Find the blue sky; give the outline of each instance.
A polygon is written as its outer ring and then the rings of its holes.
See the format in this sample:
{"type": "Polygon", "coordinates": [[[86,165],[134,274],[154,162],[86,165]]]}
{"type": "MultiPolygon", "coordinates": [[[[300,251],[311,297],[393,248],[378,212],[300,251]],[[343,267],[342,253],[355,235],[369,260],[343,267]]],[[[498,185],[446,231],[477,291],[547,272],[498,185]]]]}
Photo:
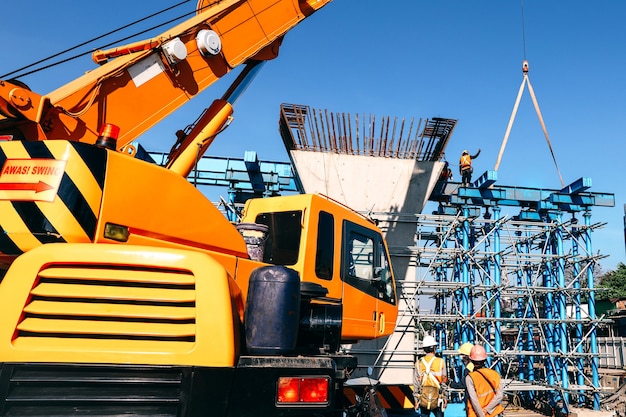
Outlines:
{"type": "MultiPolygon", "coordinates": [[[[404,118],[448,117],[460,120],[446,151],[447,158],[455,164],[462,149],[483,150],[474,167],[478,174],[494,167],[522,78],[521,63],[526,58],[530,65],[529,77],[537,97],[565,185],[583,176],[593,179],[591,191],[615,194],[615,208],[594,207],[592,221],[608,224],[593,234],[594,250],[610,256],[600,262],[605,270],[614,269],[620,261],[626,263],[624,243],[625,165],[626,144],[623,124],[626,120],[626,0],[585,1],[487,0],[472,2],[457,0],[335,0],[287,34],[277,59],[267,63],[236,105],[234,122],[215,142],[207,153],[220,156],[243,157],[245,150],[256,150],[262,160],[288,161],[277,128],[280,102],[302,104],[335,112],[404,118]],[[525,26],[522,31],[522,6],[525,26]]],[[[3,23],[0,27],[4,55],[0,62],[1,75],[177,3],[173,0],[85,2],[58,0],[54,2],[10,2],[3,6],[3,23]]],[[[559,189],[560,180],[527,90],[523,96],[498,173],[498,184],[559,189]]],[[[214,85],[139,140],[148,150],[169,151],[175,131],[193,121],[201,110],[223,94],[232,75],[214,85]]],[[[46,94],[95,66],[88,57],[22,78],[35,91],[46,94]]],[[[193,9],[195,2],[189,1],[167,16],[173,16],[193,9]]]]}

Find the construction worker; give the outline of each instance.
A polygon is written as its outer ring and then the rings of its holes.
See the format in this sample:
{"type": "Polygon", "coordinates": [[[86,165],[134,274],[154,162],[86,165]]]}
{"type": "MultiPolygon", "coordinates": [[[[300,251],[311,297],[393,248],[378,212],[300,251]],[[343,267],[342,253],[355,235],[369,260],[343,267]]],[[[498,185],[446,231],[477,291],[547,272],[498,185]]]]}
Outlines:
{"type": "Polygon", "coordinates": [[[449,386],[454,389],[463,390],[463,398],[464,406],[467,416],[466,405],[468,396],[467,392],[466,379],[467,375],[474,369],[469,357],[470,352],[474,345],[470,342],[466,342],[460,346],[457,352],[460,356],[462,365],[461,375],[458,382],[456,381],[451,381],[449,386]]]}
{"type": "Polygon", "coordinates": [[[444,182],[450,181],[454,181],[452,169],[450,167],[448,161],[444,161],[444,166],[440,175],[439,180],[440,181],[446,181],[444,182]]]}
{"type": "Polygon", "coordinates": [[[469,186],[471,182],[472,173],[473,173],[472,161],[479,156],[481,150],[480,147],[475,155],[470,155],[468,150],[463,150],[462,154],[460,158],[460,170],[462,186],[465,187],[469,186]]]}
{"type": "Polygon", "coordinates": [[[503,393],[501,385],[501,378],[497,371],[484,366],[487,358],[487,353],[483,346],[476,345],[471,349],[469,357],[475,369],[466,376],[467,393],[468,397],[466,401],[467,417],[495,417],[500,415],[504,410],[502,403],[503,393]]]}
{"type": "Polygon", "coordinates": [[[422,348],[426,354],[416,362],[414,374],[414,388],[415,410],[419,412],[419,417],[429,417],[432,411],[435,417],[443,417],[446,404],[443,392],[443,386],[447,381],[447,375],[445,363],[443,359],[435,355],[435,350],[437,343],[433,336],[427,335],[422,342],[422,348]]]}
{"type": "Polygon", "coordinates": [[[454,381],[450,382],[450,387],[456,389],[461,389],[466,390],[466,384],[465,380],[468,374],[473,371],[474,367],[469,357],[471,350],[474,346],[471,342],[466,342],[460,346],[457,352],[460,356],[462,364],[462,374],[458,382],[454,381]]]}

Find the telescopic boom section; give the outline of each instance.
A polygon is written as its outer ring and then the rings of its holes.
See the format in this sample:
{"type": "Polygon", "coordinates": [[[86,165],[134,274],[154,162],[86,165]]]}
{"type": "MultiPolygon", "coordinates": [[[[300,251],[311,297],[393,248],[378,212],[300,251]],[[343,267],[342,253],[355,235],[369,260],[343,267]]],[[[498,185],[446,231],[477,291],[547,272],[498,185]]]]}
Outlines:
{"type": "Polygon", "coordinates": [[[104,51],[96,51],[93,55],[94,60],[102,65],[45,96],[30,91],[24,86],[0,80],[0,133],[21,140],[42,140],[57,139],[95,143],[102,126],[108,122],[121,128],[117,144],[118,149],[132,141],[172,113],[234,68],[251,59],[263,61],[275,58],[283,36],[300,22],[332,0],[229,0],[199,0],[197,14],[192,18],[152,39],[104,51]]]}

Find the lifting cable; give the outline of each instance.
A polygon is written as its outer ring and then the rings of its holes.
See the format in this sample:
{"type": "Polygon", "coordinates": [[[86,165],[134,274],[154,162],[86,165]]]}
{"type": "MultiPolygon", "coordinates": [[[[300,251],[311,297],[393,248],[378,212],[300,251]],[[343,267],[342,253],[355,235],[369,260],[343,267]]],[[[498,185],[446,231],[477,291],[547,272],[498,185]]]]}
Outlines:
{"type": "MultiPolygon", "coordinates": [[[[178,7],[191,0],[183,0],[178,3],[163,9],[150,15],[105,33],[66,49],[5,74],[0,75],[0,79],[7,79],[8,77],[17,78],[23,77],[40,71],[81,57],[92,53],[94,50],[89,50],[53,63],[32,70],[27,72],[19,73],[22,71],[33,67],[37,65],[55,58],[89,44],[107,37],[120,31],[143,22],[154,17],[178,7]]],[[[101,45],[96,49],[102,49],[114,45],[155,29],[175,22],[191,14],[195,14],[195,11],[174,18],[165,22],[157,24],[149,28],[109,43],[105,45],[101,45]]]]}
{"type": "Polygon", "coordinates": [[[524,19],[523,0],[522,1],[522,32],[523,38],[524,60],[522,65],[523,77],[513,109],[503,140],[494,170],[497,171],[499,167],[508,139],[519,105],[525,86],[527,85],[536,112],[544,134],[562,186],[563,188],[565,187],[551,143],[539,106],[535,93],[528,76],[529,66],[526,57],[525,32],[524,29],[524,19]]]}

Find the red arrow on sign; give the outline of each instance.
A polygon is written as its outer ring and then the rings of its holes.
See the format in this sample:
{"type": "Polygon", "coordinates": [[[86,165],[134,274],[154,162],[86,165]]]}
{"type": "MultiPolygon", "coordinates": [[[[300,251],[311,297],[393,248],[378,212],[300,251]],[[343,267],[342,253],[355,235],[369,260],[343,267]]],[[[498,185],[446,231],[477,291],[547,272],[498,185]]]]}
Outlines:
{"type": "Polygon", "coordinates": [[[36,183],[0,183],[0,191],[13,191],[17,190],[30,191],[34,191],[37,193],[49,190],[55,187],[40,181],[36,183]]]}

